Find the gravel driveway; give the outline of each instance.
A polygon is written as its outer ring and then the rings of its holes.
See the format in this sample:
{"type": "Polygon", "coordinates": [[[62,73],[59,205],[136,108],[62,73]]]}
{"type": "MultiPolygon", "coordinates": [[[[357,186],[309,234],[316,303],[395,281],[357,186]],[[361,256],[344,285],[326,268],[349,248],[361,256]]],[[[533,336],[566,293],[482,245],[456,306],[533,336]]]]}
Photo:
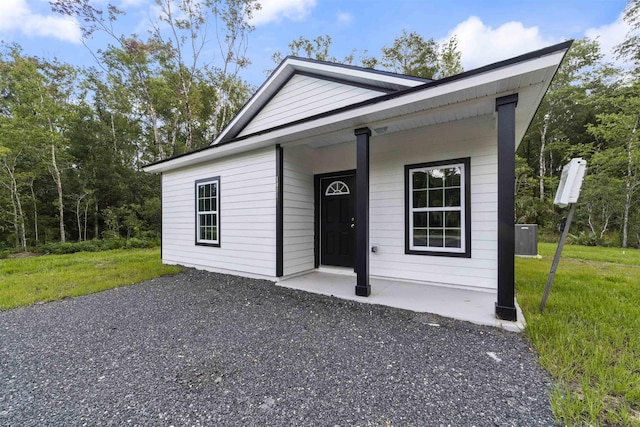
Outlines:
{"type": "Polygon", "coordinates": [[[546,394],[552,382],[538,366],[523,337],[505,331],[402,310],[339,300],[275,286],[268,282],[188,270],[180,274],[97,294],[0,312],[0,425],[239,425],[399,426],[412,425],[515,425],[520,426],[555,425],[546,394]]]}

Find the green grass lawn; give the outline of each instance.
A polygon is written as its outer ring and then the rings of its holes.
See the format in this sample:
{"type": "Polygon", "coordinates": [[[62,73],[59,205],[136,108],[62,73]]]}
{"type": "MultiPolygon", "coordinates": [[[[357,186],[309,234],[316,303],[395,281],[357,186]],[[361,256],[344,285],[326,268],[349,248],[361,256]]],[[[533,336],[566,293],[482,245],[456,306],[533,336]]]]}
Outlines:
{"type": "Polygon", "coordinates": [[[98,252],[83,252],[65,255],[50,255],[38,257],[6,259],[0,260],[0,311],[34,303],[51,301],[63,298],[88,294],[140,282],[163,275],[174,274],[180,271],[180,267],[161,264],[159,249],[153,249],[135,249],[98,252]]]}
{"type": "Polygon", "coordinates": [[[541,364],[552,374],[558,385],[550,397],[554,412],[559,421],[567,425],[640,425],[640,250],[629,250],[565,245],[544,314],[540,313],[539,306],[557,244],[540,243],[539,250],[542,259],[516,258],[516,279],[517,297],[527,320],[526,334],[539,354],[541,364]]]}

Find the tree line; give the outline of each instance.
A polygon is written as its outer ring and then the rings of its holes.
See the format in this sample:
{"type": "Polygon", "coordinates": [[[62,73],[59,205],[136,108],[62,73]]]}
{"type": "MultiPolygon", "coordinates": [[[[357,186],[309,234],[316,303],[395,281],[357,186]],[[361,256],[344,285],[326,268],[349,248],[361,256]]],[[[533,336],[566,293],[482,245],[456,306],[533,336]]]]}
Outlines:
{"type": "MultiPolygon", "coordinates": [[[[51,0],[54,12],[79,18],[85,43],[98,33],[110,40],[105,48],[93,52],[95,66],[80,67],[26,54],[18,44],[0,44],[0,249],[23,250],[50,242],[81,241],[100,238],[156,238],[160,233],[161,214],[159,177],[141,172],[142,165],[207,146],[255,90],[240,74],[251,62],[246,53],[251,31],[250,17],[260,6],[256,0],[156,0],[159,16],[146,36],[117,34],[115,23],[124,13],[111,4],[100,10],[91,0],[51,0]]],[[[563,213],[551,205],[562,165],[571,157],[581,156],[588,160],[588,172],[574,225],[575,239],[582,243],[640,247],[640,209],[638,203],[640,156],[638,122],[640,115],[640,46],[638,39],[640,0],[628,4],[624,16],[633,29],[617,52],[636,68],[618,69],[604,62],[597,40],[578,40],[569,52],[517,153],[517,198],[516,215],[518,222],[539,223],[543,230],[553,231],[563,213]]],[[[355,50],[342,59],[332,55],[332,40],[328,34],[312,40],[301,37],[288,46],[293,55],[382,69],[428,78],[441,78],[463,71],[455,37],[441,44],[414,32],[404,31],[375,55],[355,50]]],[[[284,55],[276,53],[274,67],[284,55]]]]}

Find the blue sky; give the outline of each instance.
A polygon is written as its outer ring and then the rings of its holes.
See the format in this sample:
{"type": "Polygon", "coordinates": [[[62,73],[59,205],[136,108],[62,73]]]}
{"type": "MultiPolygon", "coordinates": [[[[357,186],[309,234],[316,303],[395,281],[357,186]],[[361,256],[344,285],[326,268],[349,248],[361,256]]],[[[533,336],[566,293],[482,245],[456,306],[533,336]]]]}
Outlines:
{"type": "MultiPolygon", "coordinates": [[[[275,67],[270,58],[274,51],[288,52],[287,44],[301,35],[311,39],[328,33],[333,39],[333,54],[340,59],[355,49],[379,56],[381,46],[391,43],[403,30],[416,31],[425,37],[443,41],[456,33],[465,69],[470,69],[559,42],[568,38],[599,37],[605,54],[609,54],[614,46],[624,38],[627,28],[621,20],[621,14],[626,2],[622,0],[494,0],[490,1],[470,0],[445,1],[413,0],[261,0],[263,8],[254,18],[255,31],[249,35],[248,55],[253,64],[240,74],[256,87],[266,78],[264,70],[275,67]]],[[[24,53],[81,65],[94,65],[91,53],[81,42],[77,21],[62,18],[50,12],[48,0],[0,0],[0,40],[19,43],[24,49],[24,53]]],[[[110,0],[127,13],[119,20],[117,30],[126,34],[133,32],[143,34],[157,15],[154,0],[110,0]]],[[[104,39],[96,37],[86,43],[93,51],[103,47],[104,39]]],[[[108,0],[94,0],[96,6],[105,6],[108,0]]]]}

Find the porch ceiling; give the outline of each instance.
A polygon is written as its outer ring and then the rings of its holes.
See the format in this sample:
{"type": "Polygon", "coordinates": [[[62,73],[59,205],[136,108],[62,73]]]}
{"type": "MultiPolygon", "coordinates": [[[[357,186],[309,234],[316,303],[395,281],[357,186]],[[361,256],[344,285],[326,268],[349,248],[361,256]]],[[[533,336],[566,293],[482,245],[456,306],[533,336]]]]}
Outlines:
{"type": "Polygon", "coordinates": [[[355,141],[353,130],[358,127],[367,126],[372,130],[374,136],[381,134],[388,134],[445,123],[485,116],[491,120],[496,120],[495,107],[496,98],[515,93],[519,93],[519,100],[516,112],[516,144],[520,143],[546,90],[548,81],[553,77],[554,70],[546,69],[523,76],[518,76],[499,82],[495,82],[447,94],[396,108],[391,111],[380,111],[318,129],[325,132],[300,138],[292,142],[293,145],[303,143],[315,148],[347,142],[355,141]]]}

